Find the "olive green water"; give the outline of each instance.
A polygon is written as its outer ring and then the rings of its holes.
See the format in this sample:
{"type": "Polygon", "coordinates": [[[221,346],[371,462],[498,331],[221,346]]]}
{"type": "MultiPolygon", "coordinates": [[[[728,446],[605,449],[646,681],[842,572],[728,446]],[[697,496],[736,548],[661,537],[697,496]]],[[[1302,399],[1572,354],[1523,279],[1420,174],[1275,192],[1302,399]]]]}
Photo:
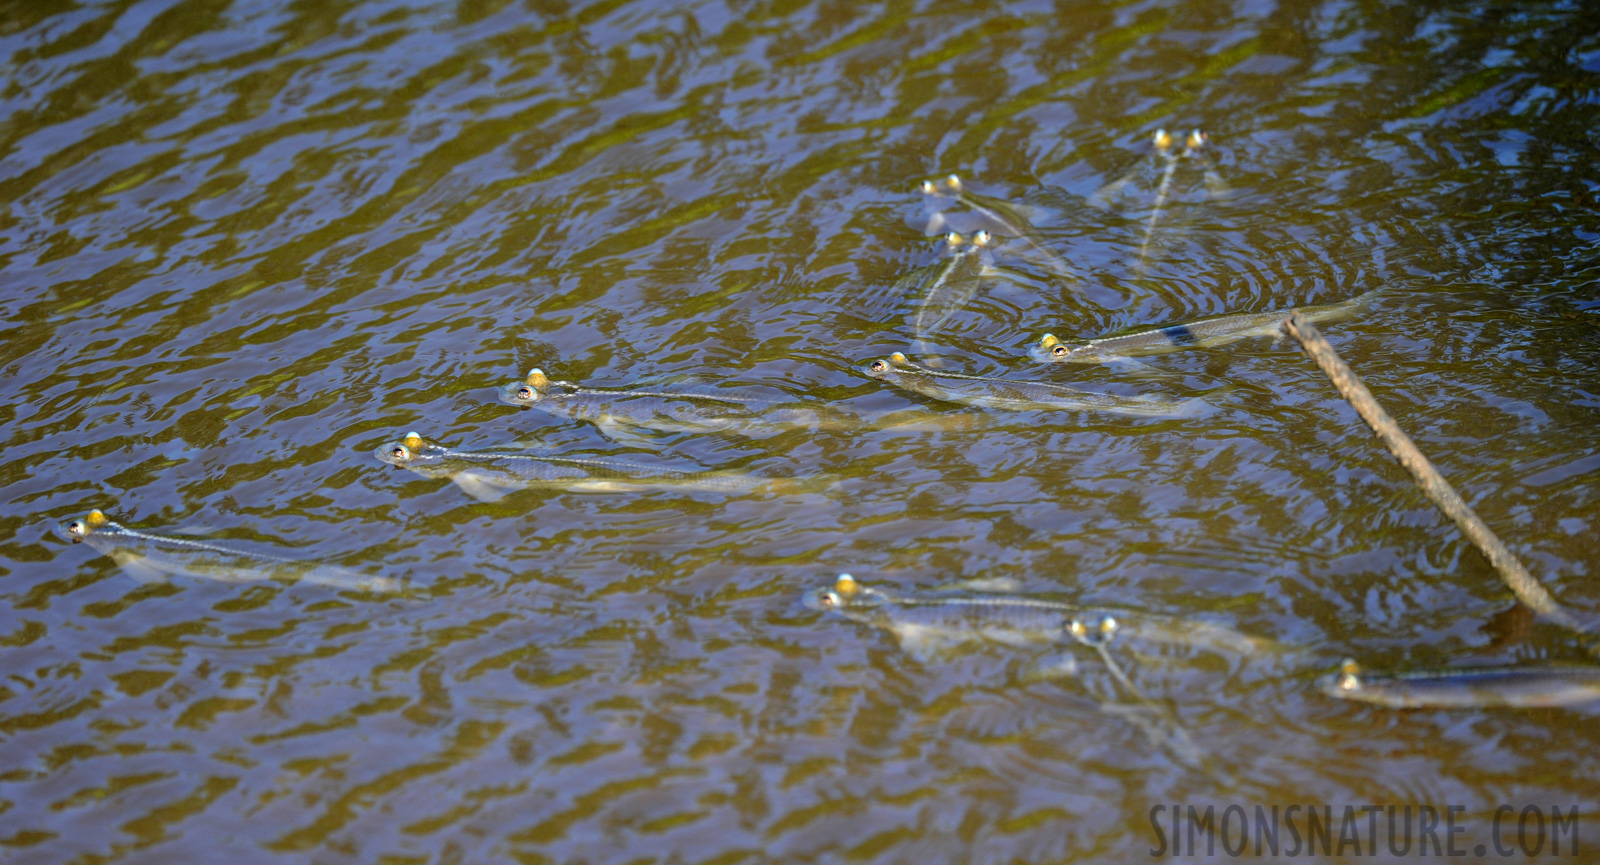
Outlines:
{"type": "Polygon", "coordinates": [[[1092,367],[1034,369],[1024,352],[1042,332],[1087,336],[1216,313],[1334,302],[1383,286],[1369,313],[1325,331],[1424,450],[1564,604],[1599,612],[1600,332],[1595,106],[1600,100],[1600,25],[1577,4],[1123,3],[1118,4],[381,2],[13,4],[0,11],[0,307],[5,315],[0,410],[0,859],[19,862],[198,861],[337,862],[1136,861],[1156,843],[1146,813],[1160,803],[1461,805],[1473,821],[1503,803],[1600,809],[1595,710],[1396,711],[1326,699],[1311,682],[1348,655],[1381,669],[1582,659],[1574,639],[1525,615],[1297,350],[1262,339],[1154,359],[1159,379],[1092,367]],[[1138,392],[1166,386],[1208,395],[1212,410],[1180,420],[1024,412],[983,428],[605,439],[596,429],[497,404],[494,388],[533,367],[596,385],[689,375],[747,383],[860,411],[959,412],[863,377],[858,364],[907,347],[909,299],[886,294],[897,275],[937,260],[914,185],[955,170],[977,191],[1041,206],[1041,239],[1086,275],[1083,292],[1021,261],[934,341],[962,369],[1138,392]],[[1170,706],[1219,771],[1184,765],[1102,704],[1116,689],[1091,653],[1076,680],[1019,681],[1024,652],[995,649],[918,662],[880,631],[804,609],[801,595],[841,571],[901,589],[1004,576],[1028,591],[1202,618],[1297,648],[1272,659],[1129,661],[1140,688],[1170,706]],[[628,458],[644,451],[741,471],[841,475],[835,493],[788,496],[516,494],[494,505],[372,459],[372,449],[411,429],[463,448],[525,443],[628,458]],[[310,585],[136,582],[55,526],[96,506],[128,525],[307,555],[411,582],[404,597],[367,596],[310,585]],[[1141,273],[1136,261],[1159,172],[1143,143],[1156,127],[1209,129],[1228,195],[1214,201],[1185,162],[1141,273]],[[1134,167],[1142,171],[1108,210],[1086,200],[1134,167]]]}

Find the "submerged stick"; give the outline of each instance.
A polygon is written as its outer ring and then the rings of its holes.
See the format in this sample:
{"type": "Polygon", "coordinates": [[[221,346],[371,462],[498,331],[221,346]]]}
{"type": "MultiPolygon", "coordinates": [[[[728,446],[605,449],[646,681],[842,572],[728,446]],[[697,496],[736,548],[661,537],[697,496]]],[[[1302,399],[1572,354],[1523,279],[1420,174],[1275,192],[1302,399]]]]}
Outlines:
{"type": "Polygon", "coordinates": [[[1579,633],[1588,633],[1590,629],[1579,622],[1573,614],[1559,604],[1437,471],[1408,436],[1380,406],[1366,387],[1314,326],[1304,320],[1296,310],[1283,320],[1283,330],[1297,341],[1394,456],[1411,474],[1423,494],[1438,507],[1483,554],[1522,604],[1550,620],[1579,633]]]}

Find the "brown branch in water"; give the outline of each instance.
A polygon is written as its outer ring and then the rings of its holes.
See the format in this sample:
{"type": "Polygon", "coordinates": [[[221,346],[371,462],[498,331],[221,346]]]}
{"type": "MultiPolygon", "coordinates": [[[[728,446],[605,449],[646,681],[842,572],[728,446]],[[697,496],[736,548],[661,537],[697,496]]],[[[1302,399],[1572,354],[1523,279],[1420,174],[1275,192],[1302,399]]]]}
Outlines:
{"type": "Polygon", "coordinates": [[[1590,631],[1572,613],[1560,605],[1528,571],[1520,561],[1473,511],[1424,456],[1409,437],[1379,405],[1366,387],[1314,326],[1293,310],[1283,321],[1283,330],[1295,339],[1400,463],[1410,472],[1422,493],[1436,505],[1484,555],[1522,604],[1551,621],[1580,633],[1590,631]]]}

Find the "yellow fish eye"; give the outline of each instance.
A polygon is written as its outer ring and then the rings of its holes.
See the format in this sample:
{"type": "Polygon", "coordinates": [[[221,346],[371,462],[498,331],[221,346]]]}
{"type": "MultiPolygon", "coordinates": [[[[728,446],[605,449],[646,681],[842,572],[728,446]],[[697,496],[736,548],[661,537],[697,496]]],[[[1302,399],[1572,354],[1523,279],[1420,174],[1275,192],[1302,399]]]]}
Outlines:
{"type": "Polygon", "coordinates": [[[411,457],[411,451],[404,445],[396,445],[391,451],[391,456],[398,460],[409,460],[411,457]]]}
{"type": "Polygon", "coordinates": [[[401,441],[404,446],[413,449],[418,449],[422,446],[424,442],[421,436],[417,433],[413,431],[406,434],[401,441]]]}
{"type": "Polygon", "coordinates": [[[1360,682],[1356,675],[1349,673],[1343,673],[1339,676],[1337,684],[1340,690],[1345,691],[1356,691],[1360,686],[1360,682]]]}
{"type": "Polygon", "coordinates": [[[67,524],[67,533],[78,536],[82,536],[87,534],[87,527],[83,521],[79,520],[74,520],[67,524]]]}
{"type": "Polygon", "coordinates": [[[517,392],[517,398],[526,401],[536,401],[539,393],[532,387],[524,385],[517,392]]]}
{"type": "Polygon", "coordinates": [[[839,606],[840,599],[837,593],[831,590],[825,590],[821,595],[820,602],[823,606],[831,608],[839,606]]]}
{"type": "Polygon", "coordinates": [[[929,180],[923,180],[920,185],[920,191],[924,194],[932,195],[936,192],[935,184],[929,180]]]}
{"type": "Polygon", "coordinates": [[[1070,352],[1066,345],[1058,344],[1051,349],[1052,356],[1061,357],[1067,356],[1070,352]]]}
{"type": "Polygon", "coordinates": [[[526,378],[526,384],[536,389],[545,389],[549,387],[550,381],[546,373],[540,368],[533,368],[529,372],[526,378]]]}
{"type": "Polygon", "coordinates": [[[840,598],[850,598],[856,595],[860,591],[860,587],[856,580],[849,574],[840,574],[836,581],[835,591],[837,592],[836,600],[840,598]]]}
{"type": "Polygon", "coordinates": [[[889,368],[886,362],[880,359],[872,362],[869,367],[872,372],[877,373],[884,372],[889,368]]]}
{"type": "Polygon", "coordinates": [[[97,509],[93,509],[86,515],[85,522],[92,527],[98,527],[107,523],[107,519],[103,512],[97,509]]]}
{"type": "Polygon", "coordinates": [[[892,353],[889,358],[890,362],[898,364],[909,364],[909,361],[905,354],[897,351],[892,353]]]}

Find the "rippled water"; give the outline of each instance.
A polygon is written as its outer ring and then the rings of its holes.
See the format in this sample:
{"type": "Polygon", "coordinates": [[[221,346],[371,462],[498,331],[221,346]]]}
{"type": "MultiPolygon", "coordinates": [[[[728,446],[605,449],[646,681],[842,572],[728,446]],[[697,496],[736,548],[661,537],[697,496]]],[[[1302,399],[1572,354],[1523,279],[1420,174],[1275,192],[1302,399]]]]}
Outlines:
{"type": "Polygon", "coordinates": [[[1573,639],[1518,610],[1491,570],[1430,508],[1303,355],[1266,339],[1154,359],[1160,378],[1110,368],[1032,368],[1024,350],[1046,330],[1065,335],[1384,292],[1361,319],[1325,328],[1391,412],[1563,603],[1593,613],[1600,506],[1600,292],[1596,288],[1600,24],[1578,4],[1216,3],[910,4],[192,1],[9,5],[0,16],[0,306],[5,314],[0,586],[0,842],[18,862],[185,861],[202,849],[240,861],[1095,861],[1147,858],[1155,803],[1456,803],[1481,818],[1503,803],[1600,807],[1593,710],[1390,711],[1323,698],[1310,683],[1347,655],[1381,668],[1582,658],[1573,639]],[[1214,404],[1201,417],[1157,420],[1070,413],[997,415],[986,428],[607,438],[595,429],[498,404],[494,388],[534,367],[601,386],[680,376],[744,383],[862,411],[963,411],[889,389],[858,369],[911,339],[895,277],[938,260],[915,184],[953,170],[977,191],[1041,207],[1041,237],[1086,275],[1079,289],[1020,258],[936,342],[953,365],[1135,392],[1177,386],[1214,404]],[[1089,654],[1076,680],[1032,682],[1017,674],[1029,654],[997,648],[920,662],[882,632],[806,610],[801,594],[846,569],[869,585],[915,588],[1007,577],[1028,591],[1207,620],[1282,643],[1269,657],[1130,659],[1137,685],[1172,708],[1214,768],[1185,765],[1112,710],[1116,682],[1089,654]],[[754,472],[840,475],[837,491],[788,496],[516,494],[494,505],[372,459],[372,449],[411,428],[459,447],[533,443],[592,454],[663,456],[754,472]],[[138,583],[55,527],[94,506],[129,525],[316,557],[411,584],[398,598],[283,584],[138,583]],[[1143,269],[1137,256],[1160,172],[1145,143],[1161,127],[1209,129],[1227,194],[1213,201],[1193,168],[1181,168],[1143,269]],[[1087,199],[1132,169],[1134,181],[1105,209],[1087,199]]]}

